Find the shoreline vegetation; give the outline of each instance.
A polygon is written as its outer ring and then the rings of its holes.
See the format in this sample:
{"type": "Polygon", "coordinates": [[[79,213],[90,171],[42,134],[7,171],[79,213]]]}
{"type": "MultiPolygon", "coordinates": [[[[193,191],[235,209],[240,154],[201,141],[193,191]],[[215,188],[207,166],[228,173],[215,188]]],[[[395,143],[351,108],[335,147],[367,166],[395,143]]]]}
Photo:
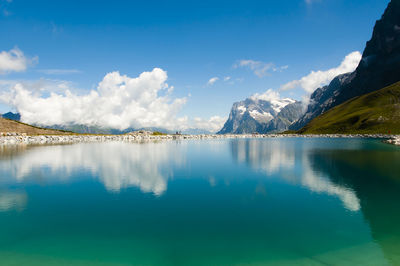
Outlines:
{"type": "Polygon", "coordinates": [[[110,135],[88,134],[47,135],[40,134],[36,135],[29,135],[25,133],[6,132],[0,132],[0,145],[25,144],[57,144],[91,142],[108,142],[112,141],[137,142],[171,140],[191,140],[214,139],[228,139],[251,138],[368,138],[381,139],[388,143],[396,145],[400,145],[400,135],[376,134],[290,134],[285,133],[277,134],[223,134],[225,135],[215,134],[187,135],[181,134],[165,134],[160,132],[142,131],[136,131],[121,135],[110,135]]]}

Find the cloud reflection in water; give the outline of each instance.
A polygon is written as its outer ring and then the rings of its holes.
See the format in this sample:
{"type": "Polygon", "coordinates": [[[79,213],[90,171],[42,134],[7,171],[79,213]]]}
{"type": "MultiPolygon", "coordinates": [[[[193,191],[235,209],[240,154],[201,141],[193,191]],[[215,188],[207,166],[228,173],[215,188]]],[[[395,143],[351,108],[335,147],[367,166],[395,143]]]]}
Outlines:
{"type": "Polygon", "coordinates": [[[139,187],[141,191],[154,193],[156,195],[161,195],[167,190],[167,179],[171,176],[174,165],[178,165],[184,162],[184,158],[180,150],[185,147],[185,144],[170,143],[166,142],[162,143],[131,143],[112,142],[106,143],[46,146],[32,147],[12,158],[11,160],[1,160],[0,165],[2,169],[7,171],[20,182],[30,179],[33,173],[41,172],[41,169],[49,169],[51,176],[40,176],[41,181],[52,181],[55,177],[68,179],[74,171],[90,171],[92,175],[98,177],[107,190],[117,192],[124,188],[131,187],[139,187]],[[64,173],[58,176],[57,173],[64,173]]]}

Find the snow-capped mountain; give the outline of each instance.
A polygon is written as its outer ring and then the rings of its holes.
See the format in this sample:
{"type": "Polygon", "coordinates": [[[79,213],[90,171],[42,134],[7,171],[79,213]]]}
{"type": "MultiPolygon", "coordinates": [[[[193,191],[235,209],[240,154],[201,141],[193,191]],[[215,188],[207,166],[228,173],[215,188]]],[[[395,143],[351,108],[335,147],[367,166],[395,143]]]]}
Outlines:
{"type": "Polygon", "coordinates": [[[289,98],[281,99],[273,99],[265,100],[254,97],[250,97],[243,101],[234,103],[228,119],[218,134],[223,134],[232,133],[236,134],[255,133],[274,133],[284,131],[288,129],[288,127],[300,117],[302,113],[302,107],[301,103],[289,98]]]}

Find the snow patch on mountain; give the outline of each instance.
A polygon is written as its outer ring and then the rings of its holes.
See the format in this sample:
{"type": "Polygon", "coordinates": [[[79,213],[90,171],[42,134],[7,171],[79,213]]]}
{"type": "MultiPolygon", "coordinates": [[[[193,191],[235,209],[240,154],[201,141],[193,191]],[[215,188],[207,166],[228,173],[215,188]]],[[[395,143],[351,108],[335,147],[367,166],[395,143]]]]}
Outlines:
{"type": "Polygon", "coordinates": [[[293,99],[287,98],[281,98],[278,92],[272,90],[268,90],[262,94],[256,94],[244,100],[233,104],[229,117],[224,126],[219,132],[220,134],[233,133],[239,134],[246,133],[274,133],[284,131],[301,115],[302,111],[301,104],[293,99]]]}
{"type": "Polygon", "coordinates": [[[276,100],[272,100],[271,103],[273,109],[278,113],[285,107],[290,104],[292,104],[296,102],[295,100],[288,98],[284,98],[286,99],[276,100]]]}
{"type": "Polygon", "coordinates": [[[261,94],[256,93],[249,98],[256,102],[262,100],[260,101],[265,101],[270,103],[271,104],[271,108],[277,113],[278,113],[285,107],[289,104],[292,104],[296,102],[295,100],[288,98],[281,98],[279,92],[277,92],[271,89],[270,89],[265,92],[261,94]]]}
{"type": "Polygon", "coordinates": [[[239,112],[239,113],[243,115],[246,111],[248,109],[244,106],[238,106],[237,109],[239,112]]]}
{"type": "Polygon", "coordinates": [[[267,112],[263,112],[261,113],[257,110],[253,110],[249,112],[251,117],[258,121],[258,122],[262,123],[266,123],[272,120],[274,117],[271,113],[267,112]]]}

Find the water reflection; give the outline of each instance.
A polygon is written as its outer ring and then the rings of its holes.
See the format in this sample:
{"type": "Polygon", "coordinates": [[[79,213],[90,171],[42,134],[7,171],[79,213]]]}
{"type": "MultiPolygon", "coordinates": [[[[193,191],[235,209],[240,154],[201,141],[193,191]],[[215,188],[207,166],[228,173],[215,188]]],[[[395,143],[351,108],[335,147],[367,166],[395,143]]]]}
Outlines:
{"type": "Polygon", "coordinates": [[[17,191],[0,191],[0,212],[8,211],[12,210],[16,210],[20,211],[24,209],[26,205],[27,201],[27,196],[25,192],[17,191]]]}
{"type": "Polygon", "coordinates": [[[0,232],[3,248],[21,243],[22,249],[28,246],[38,246],[38,250],[47,250],[53,246],[69,255],[83,238],[74,238],[70,248],[62,236],[93,236],[93,241],[78,249],[98,260],[98,249],[91,249],[104,237],[106,250],[119,249],[116,253],[119,259],[123,249],[133,256],[152,254],[164,257],[166,253],[156,250],[162,245],[175,254],[195,254],[193,261],[182,261],[188,264],[218,250],[225,257],[241,256],[247,262],[265,255],[275,261],[281,252],[283,257],[305,258],[304,263],[336,264],[364,262],[382,266],[380,245],[390,264],[399,265],[400,221],[400,175],[400,163],[400,150],[394,153],[391,146],[369,147],[368,141],[344,140],[269,139],[263,140],[249,139],[245,140],[223,140],[135,144],[119,143],[83,144],[59,146],[17,147],[6,146],[0,153],[0,212],[4,230],[0,232]],[[169,184],[169,194],[162,198],[144,197],[137,191],[126,191],[117,196],[90,188],[99,187],[97,180],[109,190],[117,192],[124,188],[134,186],[142,191],[159,195],[165,193],[169,184]],[[96,179],[90,185],[60,186],[63,182],[72,182],[78,178],[85,180],[96,179]],[[118,245],[119,236],[122,243],[129,243],[126,249],[118,245]],[[168,183],[173,177],[184,180],[168,183]],[[141,249],[144,242],[150,243],[155,243],[141,249]],[[135,237],[144,235],[147,241],[135,237]],[[27,211],[17,213],[21,208],[27,211]],[[45,186],[36,185],[42,182],[45,186]]]}
{"type": "Polygon", "coordinates": [[[291,143],[287,141],[274,140],[244,139],[240,139],[231,141],[231,151],[233,158],[239,162],[248,164],[251,168],[265,171],[269,175],[273,174],[286,169],[292,169],[295,165],[295,146],[291,143]]]}
{"type": "Polygon", "coordinates": [[[10,146],[7,153],[3,152],[2,160],[0,162],[0,168],[19,182],[28,181],[33,178],[39,179],[42,182],[52,182],[56,179],[64,180],[68,180],[75,171],[88,171],[102,182],[107,190],[118,192],[123,188],[132,187],[138,187],[144,192],[151,192],[159,196],[166,191],[168,178],[172,175],[172,169],[174,165],[181,164],[184,160],[183,154],[179,151],[185,147],[185,144],[161,143],[147,143],[143,144],[129,143],[116,143],[88,144],[46,146],[28,147],[15,146],[14,151],[10,146]]]}
{"type": "MultiPolygon", "coordinates": [[[[341,140],[331,140],[324,142],[316,140],[282,139],[239,139],[237,140],[201,142],[168,142],[139,144],[133,143],[107,143],[43,146],[30,147],[24,146],[0,146],[0,170],[2,174],[1,183],[7,177],[11,177],[12,181],[25,182],[32,180],[47,183],[63,181],[67,182],[73,176],[79,176],[80,171],[86,171],[99,180],[110,191],[119,192],[122,188],[133,187],[138,187],[141,191],[161,195],[167,190],[168,179],[172,177],[177,166],[187,165],[186,156],[193,156],[193,152],[188,154],[189,146],[191,151],[199,151],[201,156],[195,161],[189,160],[189,165],[203,164],[204,156],[218,156],[226,154],[228,147],[234,160],[240,164],[246,164],[254,170],[263,172],[267,176],[286,180],[291,184],[303,187],[315,193],[330,195],[339,199],[345,208],[351,211],[359,211],[361,206],[359,197],[355,191],[357,188],[348,181],[349,174],[355,171],[343,171],[343,175],[346,179],[331,170],[330,166],[342,162],[351,162],[357,158],[362,158],[361,164],[367,162],[369,166],[376,165],[377,161],[372,158],[364,158],[362,154],[368,154],[357,140],[352,140],[345,144],[347,150],[336,148],[341,140]],[[350,158],[346,158],[341,155],[357,151],[361,154],[350,158]]],[[[196,170],[206,177],[211,187],[215,186],[222,177],[219,171],[220,166],[216,163],[215,166],[204,165],[196,170]]],[[[14,206],[21,205],[22,198],[11,194],[4,197],[3,202],[15,202],[14,206]]],[[[187,173],[190,177],[190,167],[186,167],[187,173]]],[[[384,165],[386,161],[380,161],[379,165],[384,165]]],[[[386,173],[376,173],[381,176],[386,173]]],[[[392,161],[386,160],[390,165],[392,161]]]]}
{"type": "Polygon", "coordinates": [[[334,182],[340,184],[346,183],[353,188],[360,199],[362,209],[364,217],[368,222],[370,226],[372,235],[375,240],[381,247],[388,261],[393,265],[400,265],[400,210],[399,206],[400,200],[400,164],[395,162],[400,162],[400,149],[396,149],[391,147],[383,147],[385,148],[377,151],[365,150],[355,150],[341,151],[333,149],[327,150],[316,150],[309,154],[309,158],[313,163],[313,167],[318,171],[324,172],[334,182]]]}
{"type": "Polygon", "coordinates": [[[315,143],[310,143],[294,140],[296,139],[270,139],[266,140],[252,139],[239,139],[231,142],[231,150],[233,158],[239,163],[245,163],[254,169],[263,171],[269,176],[277,175],[281,178],[285,179],[291,183],[303,186],[315,193],[323,193],[337,197],[342,201],[346,209],[357,212],[360,208],[360,202],[353,189],[345,184],[340,184],[333,182],[327,174],[321,171],[315,170],[313,163],[310,159],[310,155],[316,148],[315,143]]]}

